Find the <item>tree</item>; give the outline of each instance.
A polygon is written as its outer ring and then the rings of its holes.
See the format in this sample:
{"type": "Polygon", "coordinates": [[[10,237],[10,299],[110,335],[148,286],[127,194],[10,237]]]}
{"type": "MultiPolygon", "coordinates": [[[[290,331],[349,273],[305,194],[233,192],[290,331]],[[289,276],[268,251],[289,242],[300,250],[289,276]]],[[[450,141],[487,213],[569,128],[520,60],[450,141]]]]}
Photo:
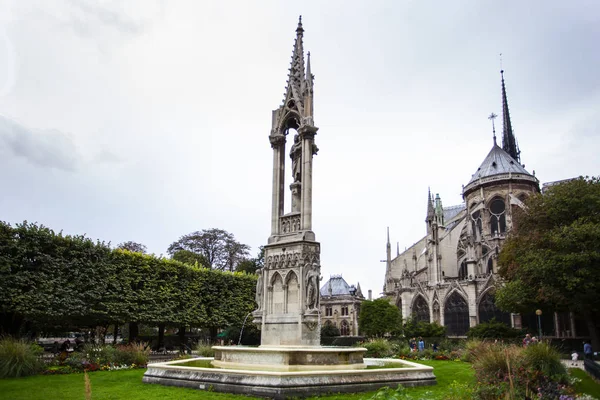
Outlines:
{"type": "Polygon", "coordinates": [[[581,314],[585,320],[595,348],[600,347],[595,322],[599,319],[600,311],[600,239],[600,178],[580,178],[572,180],[549,187],[545,193],[531,197],[526,203],[527,209],[523,211],[516,210],[513,217],[516,227],[506,241],[499,256],[500,274],[506,281],[505,285],[496,292],[496,305],[507,311],[530,312],[538,308],[548,307],[558,311],[573,311],[581,314]]]}
{"type": "Polygon", "coordinates": [[[244,272],[250,274],[255,274],[257,270],[264,266],[264,246],[259,246],[259,252],[256,258],[248,259],[242,261],[238,264],[236,268],[236,272],[244,272]]]}
{"type": "Polygon", "coordinates": [[[399,309],[393,305],[385,298],[371,300],[366,300],[361,303],[361,309],[359,319],[359,327],[362,334],[369,337],[381,337],[387,334],[393,335],[397,333],[401,330],[402,322],[401,314],[399,309]]]}
{"type": "Polygon", "coordinates": [[[445,336],[446,328],[438,323],[436,322],[431,323],[417,320],[414,315],[412,315],[404,321],[403,328],[404,336],[409,337],[441,337],[445,336]]]}
{"type": "Polygon", "coordinates": [[[140,254],[145,254],[147,253],[147,249],[145,245],[132,241],[127,241],[122,243],[121,243],[116,247],[119,249],[127,250],[133,252],[142,253],[140,254]]]}
{"type": "Polygon", "coordinates": [[[233,271],[238,264],[249,256],[249,246],[236,241],[234,235],[224,230],[212,228],[211,229],[193,232],[183,236],[169,246],[167,251],[172,257],[177,251],[186,250],[203,256],[206,262],[206,267],[213,269],[233,271]]]}
{"type": "Polygon", "coordinates": [[[229,326],[241,326],[254,308],[256,276],[197,268],[175,260],[118,249],[111,249],[108,244],[91,240],[82,236],[64,236],[46,227],[25,222],[14,227],[0,221],[0,335],[35,336],[35,332],[59,329],[64,331],[81,328],[92,330],[99,326],[130,324],[129,337],[135,339],[138,323],[163,327],[168,326],[187,327],[208,327],[213,332],[229,326]]]}
{"type": "Polygon", "coordinates": [[[208,264],[205,257],[201,254],[198,254],[188,250],[178,250],[172,254],[172,259],[183,263],[188,265],[200,267],[206,267],[208,264]]]}

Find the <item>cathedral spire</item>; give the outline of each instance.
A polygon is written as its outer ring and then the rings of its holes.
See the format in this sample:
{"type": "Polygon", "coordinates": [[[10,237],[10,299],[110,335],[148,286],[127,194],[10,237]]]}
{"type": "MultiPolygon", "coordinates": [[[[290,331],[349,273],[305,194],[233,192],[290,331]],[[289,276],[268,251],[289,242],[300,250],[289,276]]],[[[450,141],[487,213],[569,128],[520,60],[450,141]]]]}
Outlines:
{"type": "Polygon", "coordinates": [[[310,51],[307,53],[307,57],[306,78],[306,88],[308,91],[312,91],[313,85],[313,81],[314,77],[311,72],[310,51]]]}
{"type": "Polygon", "coordinates": [[[432,197],[430,188],[428,188],[427,210],[427,214],[426,221],[432,221],[435,215],[435,211],[433,205],[433,199],[432,197]]]}
{"type": "Polygon", "coordinates": [[[501,70],[502,94],[503,127],[502,148],[513,158],[520,164],[520,151],[515,137],[513,133],[510,117],[505,85],[504,76],[504,70],[501,70]]]}
{"type": "Polygon", "coordinates": [[[389,231],[389,227],[387,227],[387,248],[391,248],[390,238],[389,231]]]}
{"type": "Polygon", "coordinates": [[[300,15],[296,33],[296,37],[293,50],[291,64],[289,71],[287,84],[284,101],[284,105],[288,104],[288,108],[291,104],[294,109],[296,106],[300,114],[303,115],[303,92],[306,84],[305,77],[305,69],[303,43],[303,34],[304,30],[302,26],[302,18],[300,15]],[[289,100],[293,100],[293,103],[289,104],[289,100]]]}
{"type": "Polygon", "coordinates": [[[390,271],[391,269],[391,246],[389,232],[389,227],[387,227],[387,235],[386,254],[386,273],[390,271]]]}

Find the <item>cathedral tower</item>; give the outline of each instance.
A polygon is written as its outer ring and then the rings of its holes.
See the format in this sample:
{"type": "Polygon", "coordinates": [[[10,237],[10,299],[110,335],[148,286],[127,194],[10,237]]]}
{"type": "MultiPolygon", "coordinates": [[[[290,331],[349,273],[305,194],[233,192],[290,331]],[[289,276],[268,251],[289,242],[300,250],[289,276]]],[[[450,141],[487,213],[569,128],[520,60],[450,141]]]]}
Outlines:
{"type": "Polygon", "coordinates": [[[467,244],[465,262],[468,269],[463,273],[467,276],[473,276],[495,272],[495,257],[508,232],[512,227],[512,215],[513,207],[521,207],[525,199],[532,194],[539,192],[539,182],[537,178],[528,172],[520,162],[520,153],[513,131],[509,112],[503,72],[501,71],[503,122],[502,148],[497,145],[494,125],[495,113],[490,116],[493,126],[493,147],[463,190],[463,195],[467,208],[467,217],[470,221],[466,226],[463,235],[467,244]]]}

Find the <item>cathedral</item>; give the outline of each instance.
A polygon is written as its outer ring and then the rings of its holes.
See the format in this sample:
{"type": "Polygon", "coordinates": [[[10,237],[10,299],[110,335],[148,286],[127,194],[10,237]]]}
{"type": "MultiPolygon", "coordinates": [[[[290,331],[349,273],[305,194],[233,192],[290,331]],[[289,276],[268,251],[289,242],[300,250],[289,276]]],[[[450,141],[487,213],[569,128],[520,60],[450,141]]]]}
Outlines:
{"type": "MultiPolygon", "coordinates": [[[[497,143],[495,129],[492,148],[462,190],[464,204],[444,208],[439,194],[428,193],[426,207],[426,235],[402,253],[398,249],[396,257],[392,258],[388,229],[386,268],[386,274],[383,292],[401,311],[404,318],[413,315],[418,321],[433,322],[446,326],[447,335],[456,337],[465,336],[469,328],[494,318],[516,328],[521,328],[521,315],[502,312],[495,307],[493,291],[497,284],[497,259],[499,251],[507,235],[513,227],[512,216],[515,209],[523,206],[523,200],[540,190],[538,179],[521,165],[521,155],[511,124],[503,70],[501,73],[502,120],[503,124],[501,146],[497,143]]],[[[497,115],[491,114],[492,124],[497,115]]]]}

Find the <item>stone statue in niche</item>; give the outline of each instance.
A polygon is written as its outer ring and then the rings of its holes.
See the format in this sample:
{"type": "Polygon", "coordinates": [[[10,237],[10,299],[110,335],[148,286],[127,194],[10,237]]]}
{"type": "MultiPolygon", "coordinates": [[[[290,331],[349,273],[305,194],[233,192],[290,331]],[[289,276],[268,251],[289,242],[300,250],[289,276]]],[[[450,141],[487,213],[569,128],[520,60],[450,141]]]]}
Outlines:
{"type": "Polygon", "coordinates": [[[306,306],[308,310],[314,310],[318,309],[318,305],[319,293],[318,294],[319,279],[318,264],[307,264],[308,271],[306,277],[306,306]]]}
{"type": "Polygon", "coordinates": [[[258,310],[262,310],[263,296],[263,268],[257,270],[258,276],[258,278],[256,286],[256,295],[255,300],[258,305],[258,310]]]}
{"type": "Polygon", "coordinates": [[[291,148],[290,153],[290,157],[292,161],[292,174],[294,182],[301,182],[301,165],[302,151],[300,139],[298,133],[294,137],[294,143],[291,148]]]}

